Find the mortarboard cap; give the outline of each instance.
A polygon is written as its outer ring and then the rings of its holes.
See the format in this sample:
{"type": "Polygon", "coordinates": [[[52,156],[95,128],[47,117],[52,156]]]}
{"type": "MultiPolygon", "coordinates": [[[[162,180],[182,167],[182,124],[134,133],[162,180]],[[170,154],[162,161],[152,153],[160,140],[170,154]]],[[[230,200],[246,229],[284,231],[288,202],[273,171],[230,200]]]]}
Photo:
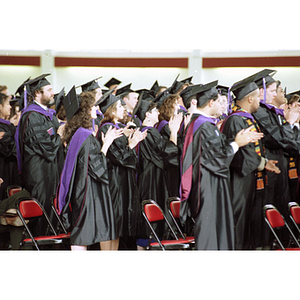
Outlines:
{"type": "Polygon", "coordinates": [[[193,96],[198,94],[199,88],[200,86],[201,88],[202,84],[197,84],[199,85],[193,85],[189,86],[183,90],[180,94],[181,97],[185,106],[187,106],[187,101],[193,96]]]}
{"type": "Polygon", "coordinates": [[[150,101],[142,100],[141,101],[141,102],[137,111],[136,114],[142,122],[144,121],[145,117],[145,115],[148,109],[151,104],[151,102],[150,101]]]}
{"type": "Polygon", "coordinates": [[[200,107],[204,105],[207,102],[219,94],[218,89],[217,91],[218,80],[216,80],[209,83],[201,85],[196,88],[197,93],[195,94],[197,95],[198,107],[200,107]]]}
{"type": "Polygon", "coordinates": [[[189,77],[180,81],[181,82],[184,84],[192,84],[192,80],[193,76],[189,77]]]}
{"type": "Polygon", "coordinates": [[[228,93],[229,87],[221,85],[218,85],[217,88],[218,89],[220,94],[223,95],[228,96],[228,93]]]}
{"type": "Polygon", "coordinates": [[[116,102],[121,99],[117,97],[113,94],[112,94],[115,89],[116,88],[109,90],[108,92],[103,95],[95,105],[99,105],[100,109],[102,111],[103,115],[109,107],[116,102]]]}
{"type": "Polygon", "coordinates": [[[256,83],[252,80],[256,78],[252,76],[249,77],[235,83],[231,88],[231,91],[235,97],[236,100],[241,100],[249,94],[257,89],[258,89],[258,87],[256,83]]]}
{"type": "Polygon", "coordinates": [[[37,77],[26,82],[25,83],[25,84],[27,88],[27,92],[30,94],[34,93],[32,92],[47,85],[50,85],[50,82],[45,78],[51,74],[49,72],[48,74],[44,74],[37,77]]]}
{"type": "Polygon", "coordinates": [[[150,89],[150,91],[152,91],[154,96],[155,96],[159,88],[159,85],[157,80],[156,80],[150,89]]]}
{"type": "Polygon", "coordinates": [[[24,93],[24,89],[25,83],[29,81],[30,79],[30,77],[26,79],[18,88],[15,93],[15,94],[19,94],[19,96],[22,96],[24,93]]]}
{"type": "Polygon", "coordinates": [[[63,103],[67,117],[67,121],[68,121],[75,115],[78,110],[80,106],[80,99],[79,95],[76,94],[76,90],[74,85],[65,97],[64,96],[63,103]]]}
{"type": "Polygon", "coordinates": [[[57,113],[59,109],[63,103],[63,100],[65,96],[65,90],[63,87],[62,90],[58,93],[54,95],[55,109],[57,113]]]}
{"type": "Polygon", "coordinates": [[[287,94],[286,93],[286,98],[288,102],[294,95],[296,95],[300,96],[300,90],[294,92],[287,94]]]}
{"type": "Polygon", "coordinates": [[[116,85],[118,85],[122,82],[117,79],[113,77],[112,77],[108,82],[104,84],[104,86],[110,89],[111,86],[116,85]]]}
{"type": "Polygon", "coordinates": [[[153,91],[146,89],[142,89],[134,91],[139,94],[143,93],[142,96],[142,100],[152,101],[155,98],[154,95],[153,91]]]}
{"type": "Polygon", "coordinates": [[[170,88],[169,88],[165,90],[155,97],[152,102],[158,103],[157,104],[157,108],[158,108],[162,105],[163,101],[169,97],[170,93],[170,88]]]}
{"type": "Polygon", "coordinates": [[[82,92],[86,92],[96,90],[94,89],[100,88],[100,87],[97,81],[99,79],[103,77],[101,76],[97,78],[82,85],[81,84],[82,92]]]}
{"type": "Polygon", "coordinates": [[[131,88],[132,83],[129,84],[123,87],[118,89],[116,93],[116,96],[119,96],[121,98],[131,92],[134,92],[131,88]]]}

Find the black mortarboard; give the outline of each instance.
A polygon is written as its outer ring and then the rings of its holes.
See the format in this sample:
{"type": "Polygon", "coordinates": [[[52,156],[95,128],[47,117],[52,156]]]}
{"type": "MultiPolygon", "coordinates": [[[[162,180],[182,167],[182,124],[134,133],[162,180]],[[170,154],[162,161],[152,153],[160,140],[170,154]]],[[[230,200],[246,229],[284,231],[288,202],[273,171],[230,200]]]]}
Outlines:
{"type": "Polygon", "coordinates": [[[146,89],[142,89],[134,91],[139,94],[143,93],[142,96],[142,100],[152,101],[155,97],[154,92],[150,90],[146,89]]]}
{"type": "Polygon", "coordinates": [[[123,87],[118,89],[116,93],[116,96],[119,96],[121,98],[131,92],[134,92],[131,88],[132,83],[129,84],[123,87]]]}
{"type": "Polygon", "coordinates": [[[257,89],[258,89],[258,87],[257,85],[253,80],[256,78],[252,76],[249,77],[234,83],[232,87],[231,86],[231,91],[235,97],[236,100],[241,100],[249,94],[257,89]]]}
{"type": "Polygon", "coordinates": [[[162,105],[163,101],[169,97],[170,93],[170,88],[169,88],[165,90],[155,97],[152,102],[158,103],[157,104],[157,108],[158,108],[162,105]]]}
{"type": "Polygon", "coordinates": [[[218,84],[218,80],[216,80],[209,83],[201,85],[196,88],[197,92],[197,97],[198,105],[196,106],[200,107],[204,105],[207,102],[219,94],[219,93],[216,87],[218,84]]]}
{"type": "Polygon", "coordinates": [[[80,99],[79,95],[76,94],[76,90],[74,85],[65,97],[64,96],[63,103],[67,117],[67,121],[69,121],[75,114],[78,110],[80,106],[80,99]]]}
{"type": "Polygon", "coordinates": [[[172,94],[175,94],[178,89],[183,85],[183,83],[178,81],[177,80],[180,74],[179,73],[173,82],[171,86],[169,91],[171,95],[172,94]]]}
{"type": "Polygon", "coordinates": [[[103,115],[109,107],[113,104],[119,100],[122,100],[118,97],[117,97],[113,94],[112,94],[115,89],[116,88],[109,90],[108,92],[103,95],[95,105],[99,105],[101,112],[102,110],[103,115]]]}
{"type": "Polygon", "coordinates": [[[152,91],[154,95],[155,96],[159,88],[159,85],[157,79],[150,89],[150,91],[152,91]]]}
{"type": "Polygon", "coordinates": [[[30,77],[26,79],[18,88],[15,93],[15,94],[19,94],[19,96],[22,96],[24,93],[24,89],[25,83],[29,81],[30,79],[30,77]]]}
{"type": "Polygon", "coordinates": [[[47,85],[50,85],[50,82],[45,78],[50,75],[51,75],[49,72],[48,74],[44,74],[37,77],[28,81],[25,83],[27,90],[28,93],[32,95],[33,91],[43,87],[47,85]]]}
{"type": "Polygon", "coordinates": [[[270,84],[275,82],[275,79],[273,78],[274,74],[278,71],[269,69],[265,69],[257,73],[251,76],[254,76],[254,80],[253,80],[257,85],[259,88],[263,88],[264,87],[263,83],[263,79],[265,79],[265,85],[267,86],[270,84]]]}
{"type": "Polygon", "coordinates": [[[110,86],[114,85],[118,85],[122,82],[117,79],[113,77],[112,77],[108,82],[104,84],[105,87],[110,88],[110,86]]]}
{"type": "Polygon", "coordinates": [[[99,79],[103,77],[101,76],[97,78],[82,85],[81,84],[82,92],[92,91],[98,88],[100,88],[100,87],[97,81],[99,79]]]}
{"type": "Polygon", "coordinates": [[[218,89],[220,94],[223,95],[228,96],[228,93],[229,87],[221,85],[218,85],[217,88],[218,89]]]}
{"type": "Polygon", "coordinates": [[[192,84],[192,80],[193,76],[189,77],[180,81],[181,82],[184,84],[192,84]]]}
{"type": "Polygon", "coordinates": [[[294,92],[287,94],[286,93],[286,98],[288,102],[294,95],[296,95],[300,96],[300,90],[294,92]]]}
{"type": "Polygon", "coordinates": [[[145,117],[145,115],[148,109],[151,104],[151,102],[145,100],[141,100],[140,106],[139,107],[136,113],[136,114],[142,122],[144,121],[145,117]]]}
{"type": "Polygon", "coordinates": [[[187,105],[187,101],[194,95],[197,95],[198,91],[200,86],[202,86],[202,84],[197,84],[199,85],[193,85],[189,86],[183,90],[180,94],[181,97],[185,106],[187,105]]]}
{"type": "Polygon", "coordinates": [[[65,88],[61,88],[63,89],[58,93],[54,95],[55,109],[57,113],[59,109],[63,103],[63,100],[65,96],[65,88]]]}

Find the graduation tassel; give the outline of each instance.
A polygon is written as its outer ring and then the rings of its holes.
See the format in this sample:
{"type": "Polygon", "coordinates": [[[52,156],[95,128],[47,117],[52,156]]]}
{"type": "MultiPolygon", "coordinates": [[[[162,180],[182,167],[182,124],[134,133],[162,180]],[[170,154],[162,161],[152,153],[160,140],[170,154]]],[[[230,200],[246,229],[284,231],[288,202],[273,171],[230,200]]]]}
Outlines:
{"type": "Polygon", "coordinates": [[[24,85],[24,108],[28,107],[27,106],[27,92],[26,85],[24,85]]]}
{"type": "Polygon", "coordinates": [[[264,102],[266,102],[266,84],[265,77],[263,77],[263,81],[264,95],[264,102]]]}
{"type": "Polygon", "coordinates": [[[95,130],[95,119],[92,119],[92,121],[93,133],[95,130]]]}

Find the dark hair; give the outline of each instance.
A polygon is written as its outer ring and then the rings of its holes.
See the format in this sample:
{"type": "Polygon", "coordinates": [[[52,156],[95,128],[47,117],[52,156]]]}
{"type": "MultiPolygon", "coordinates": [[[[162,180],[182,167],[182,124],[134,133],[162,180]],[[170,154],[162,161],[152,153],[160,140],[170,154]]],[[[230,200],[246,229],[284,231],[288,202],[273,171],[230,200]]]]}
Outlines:
{"type": "Polygon", "coordinates": [[[56,115],[60,120],[65,120],[66,118],[66,114],[63,104],[59,107],[59,109],[56,115]]]}
{"type": "Polygon", "coordinates": [[[3,105],[6,100],[9,99],[9,96],[6,95],[2,93],[0,93],[0,104],[3,105]]]}
{"type": "Polygon", "coordinates": [[[107,123],[107,122],[112,123],[113,123],[114,117],[113,113],[116,109],[118,101],[116,101],[116,102],[112,104],[112,105],[108,107],[104,114],[104,118],[101,120],[100,124],[107,123]]]}
{"type": "Polygon", "coordinates": [[[20,104],[16,101],[15,101],[11,103],[11,111],[9,119],[10,119],[16,115],[17,114],[16,109],[16,107],[19,107],[20,109],[20,104]]]}
{"type": "Polygon", "coordinates": [[[293,95],[290,99],[289,99],[287,104],[289,105],[293,105],[292,104],[299,101],[300,97],[298,94],[293,95]]]}
{"type": "Polygon", "coordinates": [[[79,96],[81,100],[80,101],[80,106],[78,110],[72,118],[65,124],[62,142],[68,144],[76,131],[79,127],[82,127],[87,129],[91,127],[91,110],[95,103],[95,97],[93,93],[91,92],[82,92],[79,96]]]}
{"type": "Polygon", "coordinates": [[[164,120],[169,121],[170,119],[174,114],[175,109],[175,105],[176,101],[181,97],[177,94],[171,94],[165,99],[159,109],[159,121],[160,121],[164,120]]]}

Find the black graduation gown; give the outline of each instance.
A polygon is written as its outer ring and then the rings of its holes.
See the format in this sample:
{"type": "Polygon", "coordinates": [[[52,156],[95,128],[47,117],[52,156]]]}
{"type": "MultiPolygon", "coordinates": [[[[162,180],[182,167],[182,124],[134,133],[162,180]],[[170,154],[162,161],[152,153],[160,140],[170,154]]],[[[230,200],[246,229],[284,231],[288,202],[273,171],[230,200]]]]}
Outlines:
{"type": "MultiPolygon", "coordinates": [[[[195,249],[200,250],[230,250],[234,249],[234,222],[229,183],[229,167],[234,155],[234,151],[222,133],[220,133],[216,126],[210,122],[206,121],[194,132],[191,147],[187,153],[183,153],[182,167],[184,172],[186,170],[185,165],[192,166],[191,188],[186,200],[181,196],[182,200],[180,214],[183,221],[187,213],[195,218],[195,249]],[[200,154],[201,156],[201,168],[199,165],[200,154]],[[200,196],[199,193],[199,176],[200,178],[200,196]]],[[[187,130],[189,129],[193,121],[199,117],[199,114],[193,114],[187,130]]],[[[188,141],[186,132],[184,144],[188,141]]],[[[181,187],[183,187],[183,177],[181,187]]]]}
{"type": "MultiPolygon", "coordinates": [[[[167,153],[163,154],[164,162],[164,170],[168,191],[169,198],[170,197],[179,197],[180,175],[180,152],[179,150],[176,156],[172,156],[172,160],[171,158],[167,153]]],[[[166,124],[160,131],[160,133],[164,140],[166,141],[170,139],[171,132],[168,124],[166,124]]],[[[180,140],[178,139],[178,143],[180,144],[180,140]]]]}
{"type": "MultiPolygon", "coordinates": [[[[65,199],[65,205],[62,210],[62,218],[66,227],[71,229],[70,242],[73,245],[89,245],[104,241],[116,239],[115,231],[114,214],[110,195],[106,157],[101,151],[100,142],[90,133],[81,145],[77,153],[73,171],[71,168],[65,167],[62,174],[61,182],[64,181],[66,172],[72,172],[72,176],[68,188],[68,192],[65,199]],[[71,212],[68,205],[71,204],[71,212]]],[[[74,147],[72,147],[71,141],[69,145],[68,152],[74,151],[74,147]]],[[[61,183],[58,190],[58,196],[61,191],[61,183]]],[[[72,137],[78,139],[78,135],[72,137]]]]}
{"type": "Polygon", "coordinates": [[[254,117],[263,133],[264,133],[263,142],[265,146],[266,158],[269,159],[278,160],[277,167],[281,170],[280,174],[268,172],[268,183],[267,188],[268,202],[274,204],[289,223],[288,208],[287,204],[290,200],[290,197],[288,181],[288,162],[284,154],[291,156],[298,156],[300,147],[299,146],[299,142],[295,139],[295,135],[289,123],[287,122],[283,122],[284,118],[277,115],[274,109],[270,109],[262,102],[257,112],[252,114],[254,117]]]}
{"type": "MultiPolygon", "coordinates": [[[[245,146],[240,148],[234,157],[230,167],[230,179],[232,194],[232,200],[235,224],[235,249],[239,250],[244,249],[254,249],[258,247],[267,246],[267,242],[266,237],[269,231],[263,218],[262,209],[266,202],[266,188],[256,189],[258,172],[257,169],[261,162],[261,157],[265,157],[264,148],[262,142],[258,141],[259,148],[261,156],[256,152],[254,143],[250,143],[245,146]]],[[[251,119],[237,115],[232,115],[225,121],[223,131],[229,140],[233,140],[238,132],[243,129],[247,129],[253,123],[251,119]]],[[[263,186],[265,187],[265,171],[260,171],[260,182],[264,182],[263,186]]]]}
{"type": "MultiPolygon", "coordinates": [[[[164,140],[156,128],[142,126],[140,130],[147,129],[147,137],[139,143],[138,150],[138,176],[139,196],[140,202],[147,199],[151,199],[157,202],[160,207],[166,212],[168,195],[165,176],[164,175],[164,163],[163,158],[172,160],[177,159],[178,153],[178,149],[176,145],[169,140],[164,140]]],[[[150,231],[147,225],[142,221],[143,226],[140,235],[143,238],[148,238],[150,234],[150,231]]],[[[164,227],[159,225],[156,229],[159,236],[162,237],[164,232],[164,227]]]]}
{"type": "Polygon", "coordinates": [[[14,138],[16,127],[12,124],[6,121],[0,122],[0,132],[4,132],[3,136],[0,140],[0,177],[4,181],[0,187],[0,200],[7,198],[6,188],[10,185],[21,185],[21,179],[18,170],[17,164],[16,147],[14,138]]]}
{"type": "MultiPolygon", "coordinates": [[[[19,133],[19,142],[21,154],[22,168],[21,176],[24,188],[45,207],[46,212],[50,213],[51,210],[50,199],[56,192],[57,186],[59,182],[60,176],[64,161],[64,150],[60,136],[56,133],[59,126],[56,116],[53,115],[53,119],[38,112],[34,111],[27,111],[22,114],[18,127],[19,133]]],[[[44,222],[39,225],[35,225],[33,229],[36,234],[44,234],[46,225],[44,222]]],[[[30,104],[37,106],[36,104],[30,104]]]]}
{"type": "MultiPolygon", "coordinates": [[[[140,209],[138,198],[138,191],[136,178],[137,168],[137,155],[135,149],[130,149],[128,146],[128,138],[124,135],[114,140],[107,152],[107,162],[110,191],[113,205],[116,227],[116,237],[132,237],[136,236],[138,223],[137,220],[140,209]]],[[[97,137],[102,145],[101,132],[106,133],[111,123],[107,123],[100,126],[97,137]]]]}

